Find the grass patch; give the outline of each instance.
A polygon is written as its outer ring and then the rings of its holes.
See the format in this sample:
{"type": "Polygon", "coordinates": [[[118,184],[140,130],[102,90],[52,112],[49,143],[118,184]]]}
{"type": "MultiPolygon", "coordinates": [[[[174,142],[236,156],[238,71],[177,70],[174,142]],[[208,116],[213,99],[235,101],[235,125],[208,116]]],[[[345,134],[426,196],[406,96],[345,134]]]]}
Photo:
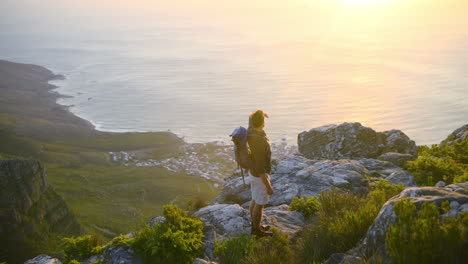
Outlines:
{"type": "Polygon", "coordinates": [[[181,206],[186,205],[188,201],[202,194],[211,194],[209,198],[213,198],[215,191],[211,184],[198,177],[174,174],[162,168],[152,167],[95,166],[89,165],[82,165],[77,168],[72,168],[58,164],[47,164],[48,169],[49,181],[64,198],[73,210],[78,219],[86,228],[88,233],[98,233],[108,238],[142,228],[145,220],[157,215],[161,215],[163,205],[173,203],[181,206]]]}
{"type": "Polygon", "coordinates": [[[292,252],[289,246],[289,241],[287,236],[282,234],[278,229],[272,228],[273,236],[260,238],[252,237],[246,234],[241,234],[232,238],[221,241],[216,247],[214,253],[220,260],[220,263],[227,264],[268,264],[275,263],[279,264],[292,263],[292,252]]]}

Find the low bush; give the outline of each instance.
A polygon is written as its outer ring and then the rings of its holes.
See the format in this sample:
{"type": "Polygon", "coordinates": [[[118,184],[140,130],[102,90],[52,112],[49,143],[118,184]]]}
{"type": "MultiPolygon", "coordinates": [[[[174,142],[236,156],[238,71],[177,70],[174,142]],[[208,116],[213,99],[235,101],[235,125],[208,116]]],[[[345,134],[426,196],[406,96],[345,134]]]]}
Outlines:
{"type": "Polygon", "coordinates": [[[463,168],[456,162],[452,158],[448,157],[440,158],[438,157],[420,156],[415,161],[411,161],[407,163],[407,167],[409,171],[413,174],[417,183],[421,185],[429,186],[433,186],[439,181],[443,181],[449,184],[453,183],[454,179],[459,176],[463,174],[463,168]]]}
{"type": "Polygon", "coordinates": [[[403,185],[394,185],[390,184],[385,180],[381,180],[371,186],[371,191],[366,197],[360,197],[356,194],[339,192],[341,191],[334,189],[321,193],[319,199],[321,204],[319,212],[318,222],[310,225],[304,228],[301,239],[299,241],[299,263],[305,263],[320,262],[325,260],[333,253],[344,252],[352,248],[365,234],[377,215],[384,203],[393,196],[399,193],[404,189],[403,185]]]}
{"type": "Polygon", "coordinates": [[[219,244],[217,244],[214,251],[214,255],[220,259],[220,263],[227,264],[241,264],[244,257],[250,255],[253,251],[254,243],[255,241],[247,234],[244,233],[229,239],[224,240],[219,244]]]}
{"type": "Polygon", "coordinates": [[[302,213],[306,218],[311,217],[314,213],[318,211],[320,207],[320,203],[319,202],[315,196],[310,196],[312,197],[294,197],[290,204],[289,209],[289,210],[294,211],[298,211],[302,213]]]}
{"type": "Polygon", "coordinates": [[[96,237],[89,235],[77,237],[64,238],[62,246],[64,253],[65,263],[73,263],[73,261],[81,261],[86,259],[94,255],[96,255],[102,252],[103,248],[100,241],[96,237]]]}
{"type": "Polygon", "coordinates": [[[343,210],[350,210],[358,208],[360,204],[360,199],[356,194],[345,192],[337,188],[331,188],[333,189],[320,193],[319,197],[319,201],[321,205],[320,208],[320,215],[323,217],[334,217],[341,214],[343,210]]]}
{"type": "Polygon", "coordinates": [[[126,248],[131,247],[133,243],[134,239],[125,235],[120,235],[116,237],[115,237],[110,241],[106,244],[105,248],[123,247],[126,248]]]}
{"type": "Polygon", "coordinates": [[[214,253],[219,259],[220,263],[227,264],[272,264],[270,263],[281,264],[292,263],[292,254],[287,236],[282,234],[279,230],[272,228],[273,236],[269,237],[255,238],[244,233],[232,238],[224,240],[216,246],[214,253]]]}
{"type": "Polygon", "coordinates": [[[416,182],[420,185],[432,186],[439,181],[443,181],[448,184],[468,181],[468,138],[460,142],[442,145],[437,145],[435,144],[430,147],[426,146],[420,146],[418,152],[418,158],[413,161],[409,161],[406,165],[407,168],[415,177],[416,182]]]}
{"type": "Polygon", "coordinates": [[[142,256],[146,263],[190,263],[201,253],[203,233],[203,224],[200,220],[191,218],[181,209],[174,205],[165,205],[163,214],[166,220],[152,227],[148,226],[137,234],[132,245],[142,256]]]}
{"type": "MultiPolygon", "coordinates": [[[[434,203],[425,202],[416,214],[416,206],[409,200],[402,200],[394,204],[394,211],[397,216],[397,220],[395,224],[390,226],[386,236],[386,245],[389,253],[395,263],[464,263],[468,257],[468,232],[467,228],[468,224],[468,212],[461,213],[455,218],[440,218],[440,212],[434,203]]],[[[440,209],[443,213],[449,209],[448,200],[441,207],[440,209]]]]}

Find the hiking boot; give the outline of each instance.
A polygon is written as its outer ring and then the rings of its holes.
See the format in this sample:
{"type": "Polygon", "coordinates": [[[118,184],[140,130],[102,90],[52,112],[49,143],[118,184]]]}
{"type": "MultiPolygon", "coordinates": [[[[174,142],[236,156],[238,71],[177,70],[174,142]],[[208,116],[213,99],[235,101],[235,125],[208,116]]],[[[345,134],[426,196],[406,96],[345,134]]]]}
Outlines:
{"type": "Polygon", "coordinates": [[[260,229],[260,230],[252,228],[251,234],[256,236],[258,237],[262,237],[273,236],[273,232],[269,231],[264,231],[260,229]]]}
{"type": "MultiPolygon", "coordinates": [[[[262,231],[266,231],[270,230],[271,226],[269,225],[260,225],[260,230],[262,231]]],[[[251,225],[252,226],[253,226],[252,222],[251,225]]]]}

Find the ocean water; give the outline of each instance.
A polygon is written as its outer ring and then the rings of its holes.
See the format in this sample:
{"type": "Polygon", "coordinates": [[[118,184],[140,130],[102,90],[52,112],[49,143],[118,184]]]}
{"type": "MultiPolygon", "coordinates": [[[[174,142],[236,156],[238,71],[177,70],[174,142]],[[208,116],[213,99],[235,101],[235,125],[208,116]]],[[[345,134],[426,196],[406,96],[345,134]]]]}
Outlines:
{"type": "Polygon", "coordinates": [[[444,15],[420,17],[419,23],[398,16],[402,11],[394,7],[369,7],[365,10],[340,7],[307,6],[308,14],[301,0],[288,10],[277,9],[263,11],[266,3],[252,8],[257,12],[248,12],[238,6],[226,8],[210,3],[181,10],[175,5],[156,6],[122,7],[110,10],[83,0],[82,6],[68,6],[62,2],[49,0],[44,3],[23,0],[1,3],[8,14],[0,19],[0,59],[41,65],[67,77],[62,81],[53,81],[59,93],[67,96],[57,102],[69,106],[73,113],[92,122],[101,131],[173,131],[189,142],[229,141],[228,135],[236,126],[246,126],[249,112],[262,108],[270,114],[265,129],[273,141],[285,140],[296,145],[297,133],[330,123],[359,122],[378,131],[400,129],[419,144],[440,143],[450,132],[468,122],[468,20],[457,12],[459,6],[444,9],[444,15]]]}

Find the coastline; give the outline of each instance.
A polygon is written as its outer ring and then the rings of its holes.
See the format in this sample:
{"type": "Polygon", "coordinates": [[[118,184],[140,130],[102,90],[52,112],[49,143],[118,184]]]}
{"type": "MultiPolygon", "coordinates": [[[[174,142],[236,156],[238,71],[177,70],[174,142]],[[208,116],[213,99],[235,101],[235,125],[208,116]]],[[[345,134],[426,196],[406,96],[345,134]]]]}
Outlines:
{"type": "Polygon", "coordinates": [[[38,140],[51,141],[58,139],[66,139],[70,138],[83,139],[94,137],[101,137],[121,135],[129,136],[134,135],[150,134],[165,137],[171,141],[175,141],[179,143],[184,142],[182,138],[171,132],[111,132],[98,130],[94,123],[76,115],[70,110],[70,106],[62,105],[57,102],[58,98],[69,97],[54,90],[59,87],[48,82],[66,77],[62,75],[56,74],[46,68],[38,65],[17,63],[3,60],[0,60],[0,91],[2,94],[0,109],[0,130],[7,131],[17,136],[30,137],[38,140]]]}
{"type": "Polygon", "coordinates": [[[177,198],[176,203],[181,206],[201,195],[207,199],[211,199],[216,195],[217,191],[212,182],[196,175],[189,174],[185,171],[175,172],[163,166],[144,167],[140,166],[126,166],[112,160],[110,152],[133,152],[138,159],[164,160],[183,156],[182,147],[192,147],[172,132],[134,132],[120,133],[99,131],[89,122],[71,113],[67,107],[55,102],[61,95],[53,91],[55,86],[47,82],[58,76],[42,66],[16,63],[0,60],[0,159],[30,159],[39,160],[47,169],[47,181],[67,203],[85,229],[86,233],[95,234],[109,239],[113,236],[95,227],[104,228],[115,233],[127,233],[140,227],[149,217],[162,212],[162,206],[177,198]]]}

